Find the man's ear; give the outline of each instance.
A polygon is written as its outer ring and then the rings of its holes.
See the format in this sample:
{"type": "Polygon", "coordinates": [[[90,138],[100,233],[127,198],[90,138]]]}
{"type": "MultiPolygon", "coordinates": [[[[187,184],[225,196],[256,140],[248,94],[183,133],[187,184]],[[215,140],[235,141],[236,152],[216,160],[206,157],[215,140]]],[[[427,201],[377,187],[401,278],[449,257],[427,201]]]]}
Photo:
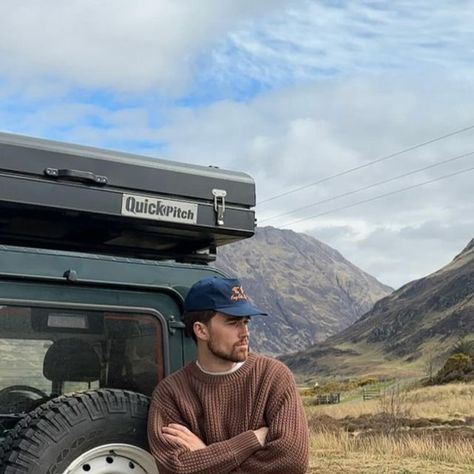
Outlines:
{"type": "Polygon", "coordinates": [[[208,341],[209,339],[209,332],[208,328],[206,324],[198,321],[195,321],[193,325],[193,329],[197,339],[200,340],[204,341],[208,341]]]}

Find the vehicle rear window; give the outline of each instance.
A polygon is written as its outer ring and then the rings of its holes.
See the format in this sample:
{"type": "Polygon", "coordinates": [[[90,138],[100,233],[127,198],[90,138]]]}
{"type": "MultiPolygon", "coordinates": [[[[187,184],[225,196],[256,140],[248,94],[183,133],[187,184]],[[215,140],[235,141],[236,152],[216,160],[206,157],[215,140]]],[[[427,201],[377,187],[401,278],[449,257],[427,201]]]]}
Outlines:
{"type": "Polygon", "coordinates": [[[1,305],[0,310],[0,414],[27,412],[47,399],[61,394],[101,387],[127,389],[150,395],[157,383],[164,375],[162,328],[159,320],[153,314],[116,311],[8,305],[1,305]]]}

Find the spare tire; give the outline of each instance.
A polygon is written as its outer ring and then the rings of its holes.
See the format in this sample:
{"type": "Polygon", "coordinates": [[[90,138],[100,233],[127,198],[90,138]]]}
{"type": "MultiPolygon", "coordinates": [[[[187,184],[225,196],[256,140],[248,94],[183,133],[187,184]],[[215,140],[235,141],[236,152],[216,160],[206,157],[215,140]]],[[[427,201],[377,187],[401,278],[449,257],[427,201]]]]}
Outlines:
{"type": "Polygon", "coordinates": [[[97,472],[115,474],[157,474],[158,470],[155,462],[148,451],[147,434],[147,419],[149,399],[143,395],[128,391],[111,389],[100,389],[60,397],[50,400],[25,416],[8,434],[2,444],[0,451],[0,473],[5,474],[80,474],[97,472]]]}

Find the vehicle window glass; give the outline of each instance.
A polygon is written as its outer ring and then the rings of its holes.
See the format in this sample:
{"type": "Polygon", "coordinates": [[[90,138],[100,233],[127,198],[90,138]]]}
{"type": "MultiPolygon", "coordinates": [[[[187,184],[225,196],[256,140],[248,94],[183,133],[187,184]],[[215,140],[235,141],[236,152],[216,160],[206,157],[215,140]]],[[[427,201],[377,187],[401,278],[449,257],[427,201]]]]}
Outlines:
{"type": "Polygon", "coordinates": [[[48,399],[61,394],[101,387],[127,389],[150,395],[157,383],[164,375],[162,336],[161,324],[154,315],[137,313],[37,307],[2,305],[0,309],[0,413],[19,413],[30,410],[48,399]]]}

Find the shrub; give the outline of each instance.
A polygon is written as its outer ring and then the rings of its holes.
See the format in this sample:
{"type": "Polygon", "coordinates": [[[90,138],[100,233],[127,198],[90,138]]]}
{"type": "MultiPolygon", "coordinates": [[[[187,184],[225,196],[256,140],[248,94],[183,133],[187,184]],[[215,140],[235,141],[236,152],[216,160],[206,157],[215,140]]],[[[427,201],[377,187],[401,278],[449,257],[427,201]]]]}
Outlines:
{"type": "Polygon", "coordinates": [[[379,381],[377,378],[373,377],[366,377],[357,380],[357,384],[359,387],[363,387],[367,385],[370,385],[378,383],[379,381]]]}
{"type": "Polygon", "coordinates": [[[304,389],[300,389],[299,392],[300,396],[305,397],[313,396],[315,393],[315,388],[302,388],[304,389]]]}
{"type": "Polygon", "coordinates": [[[456,352],[447,359],[444,365],[435,376],[434,382],[440,384],[456,381],[468,381],[474,374],[474,358],[469,354],[456,352]]]}
{"type": "Polygon", "coordinates": [[[474,357],[474,340],[468,340],[465,338],[460,338],[453,347],[452,351],[451,352],[452,355],[459,354],[466,354],[472,357],[474,357]]]}

